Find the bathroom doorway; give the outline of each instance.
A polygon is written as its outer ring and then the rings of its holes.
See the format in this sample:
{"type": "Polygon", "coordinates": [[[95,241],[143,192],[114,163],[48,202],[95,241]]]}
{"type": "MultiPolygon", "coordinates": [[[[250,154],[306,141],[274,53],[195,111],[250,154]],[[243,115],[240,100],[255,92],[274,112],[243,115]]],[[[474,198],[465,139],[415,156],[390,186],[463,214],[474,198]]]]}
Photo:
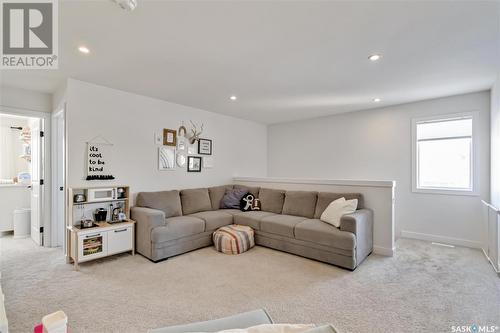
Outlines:
{"type": "Polygon", "coordinates": [[[16,239],[30,238],[37,245],[44,246],[44,224],[45,176],[44,163],[46,154],[45,133],[45,119],[41,117],[11,113],[5,113],[0,109],[0,232],[2,236],[12,237],[16,239]]]}

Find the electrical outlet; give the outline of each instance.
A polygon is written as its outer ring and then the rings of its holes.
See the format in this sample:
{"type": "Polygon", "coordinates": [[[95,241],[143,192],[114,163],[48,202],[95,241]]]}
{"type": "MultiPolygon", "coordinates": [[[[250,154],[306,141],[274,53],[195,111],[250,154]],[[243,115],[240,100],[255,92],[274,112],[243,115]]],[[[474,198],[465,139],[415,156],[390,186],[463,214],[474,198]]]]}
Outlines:
{"type": "Polygon", "coordinates": [[[156,132],[154,136],[154,138],[155,144],[160,145],[164,142],[161,141],[163,141],[162,134],[161,132],[156,132]]]}

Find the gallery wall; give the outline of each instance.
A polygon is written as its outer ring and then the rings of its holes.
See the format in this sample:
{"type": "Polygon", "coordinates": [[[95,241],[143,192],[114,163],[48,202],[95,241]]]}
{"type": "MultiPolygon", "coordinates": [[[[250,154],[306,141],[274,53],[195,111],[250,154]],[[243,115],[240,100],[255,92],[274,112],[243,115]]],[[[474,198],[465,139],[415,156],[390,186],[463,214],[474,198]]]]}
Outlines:
{"type": "Polygon", "coordinates": [[[489,146],[490,92],[480,92],[377,109],[337,115],[297,122],[286,123],[269,126],[268,137],[268,177],[344,179],[364,180],[393,180],[397,181],[395,210],[396,218],[396,234],[411,237],[475,247],[480,247],[482,228],[482,209],[481,198],[489,200],[489,146]],[[480,196],[462,196],[413,193],[411,186],[411,118],[445,114],[451,114],[466,111],[479,111],[479,169],[480,179],[479,186],[480,196]]]}
{"type": "Polygon", "coordinates": [[[267,164],[267,129],[264,125],[160,100],[71,79],[66,86],[65,99],[67,104],[66,113],[68,156],[68,187],[123,185],[130,185],[132,192],[203,187],[231,183],[233,177],[238,175],[265,176],[267,164]],[[201,138],[213,139],[213,168],[203,170],[199,173],[188,173],[186,168],[177,168],[172,171],[158,171],[158,145],[154,143],[155,133],[160,132],[165,128],[178,129],[183,120],[187,128],[190,120],[198,124],[204,123],[204,130],[201,138]],[[112,173],[117,178],[112,181],[86,181],[86,142],[95,138],[99,141],[103,138],[113,144],[108,162],[112,173]]]}

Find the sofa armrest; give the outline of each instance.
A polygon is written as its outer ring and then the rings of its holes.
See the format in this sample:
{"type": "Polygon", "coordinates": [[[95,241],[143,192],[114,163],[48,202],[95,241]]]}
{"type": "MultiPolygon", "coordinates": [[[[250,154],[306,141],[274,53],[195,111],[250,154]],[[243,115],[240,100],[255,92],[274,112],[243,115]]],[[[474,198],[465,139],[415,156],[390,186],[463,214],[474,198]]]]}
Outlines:
{"type": "Polygon", "coordinates": [[[358,265],[373,251],[373,211],[369,209],[358,209],[356,212],[342,216],[340,224],[340,230],[350,232],[356,235],[356,265],[358,265]]]}
{"type": "Polygon", "coordinates": [[[141,207],[131,207],[131,217],[136,223],[136,251],[152,260],[152,254],[151,231],[155,228],[166,224],[165,219],[165,213],[162,211],[149,208],[141,207]]]}

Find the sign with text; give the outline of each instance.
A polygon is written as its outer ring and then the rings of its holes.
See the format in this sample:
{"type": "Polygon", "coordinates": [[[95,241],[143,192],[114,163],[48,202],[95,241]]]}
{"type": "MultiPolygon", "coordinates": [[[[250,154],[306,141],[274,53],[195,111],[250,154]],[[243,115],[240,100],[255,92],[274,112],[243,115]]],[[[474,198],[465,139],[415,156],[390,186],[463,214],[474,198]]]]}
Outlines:
{"type": "Polygon", "coordinates": [[[103,180],[114,179],[110,172],[109,167],[109,160],[111,153],[111,149],[112,145],[103,143],[88,143],[87,156],[87,180],[103,180]]]}

